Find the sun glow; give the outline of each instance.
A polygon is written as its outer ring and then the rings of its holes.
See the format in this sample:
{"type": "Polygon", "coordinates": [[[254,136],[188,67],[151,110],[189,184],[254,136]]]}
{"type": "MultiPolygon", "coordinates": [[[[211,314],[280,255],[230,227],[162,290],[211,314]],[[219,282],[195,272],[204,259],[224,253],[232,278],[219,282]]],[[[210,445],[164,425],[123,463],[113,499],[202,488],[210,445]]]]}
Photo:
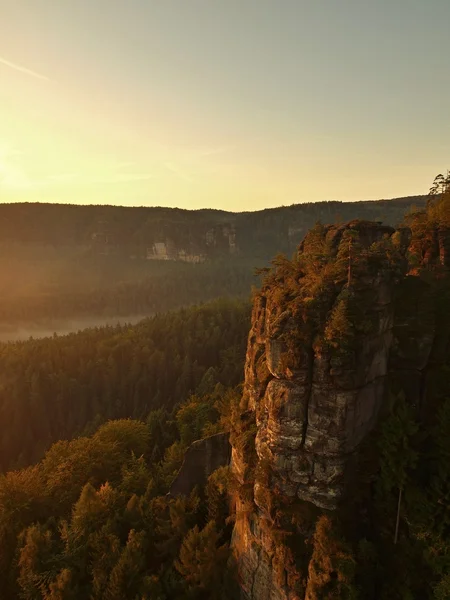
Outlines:
{"type": "Polygon", "coordinates": [[[3,23],[0,45],[0,202],[29,201],[162,205],[190,208],[210,207],[234,210],[248,210],[306,201],[375,199],[424,193],[435,172],[447,163],[448,149],[441,119],[450,98],[450,86],[442,82],[435,94],[433,84],[445,70],[449,36],[441,24],[447,23],[448,2],[434,13],[418,2],[405,21],[404,0],[389,8],[389,32],[381,4],[356,3],[347,21],[335,3],[329,2],[326,20],[317,4],[287,2],[284,10],[275,12],[249,1],[236,12],[233,3],[210,2],[205,10],[194,11],[190,2],[159,3],[154,1],[125,3],[114,0],[106,17],[100,3],[80,0],[72,11],[51,1],[12,3],[3,23]],[[313,31],[326,31],[326,42],[313,31]],[[417,90],[427,90],[426,102],[417,90]],[[386,32],[382,46],[378,32],[386,32]]]}

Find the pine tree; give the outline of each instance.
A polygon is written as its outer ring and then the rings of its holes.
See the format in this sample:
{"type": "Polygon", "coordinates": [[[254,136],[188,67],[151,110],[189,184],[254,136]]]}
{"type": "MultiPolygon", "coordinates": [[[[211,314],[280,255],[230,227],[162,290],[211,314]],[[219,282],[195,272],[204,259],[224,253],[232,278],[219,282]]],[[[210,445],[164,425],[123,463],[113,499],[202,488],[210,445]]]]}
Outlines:
{"type": "Polygon", "coordinates": [[[71,570],[67,568],[63,568],[49,586],[48,591],[43,590],[42,596],[43,600],[77,600],[77,595],[72,584],[72,574],[71,570]]]}
{"type": "Polygon", "coordinates": [[[410,473],[416,464],[417,454],[413,447],[412,439],[419,429],[415,420],[412,407],[407,403],[405,395],[402,391],[397,396],[392,398],[393,404],[390,416],[383,422],[379,442],[379,446],[381,454],[381,474],[380,483],[386,495],[393,489],[397,489],[397,506],[394,533],[394,542],[397,544],[402,503],[402,495],[410,473]]]}
{"type": "Polygon", "coordinates": [[[143,586],[143,575],[145,568],[146,544],[145,531],[138,532],[130,530],[125,548],[122,551],[118,560],[111,572],[104,596],[106,600],[123,600],[127,598],[133,599],[137,597],[143,586]]]}
{"type": "Polygon", "coordinates": [[[22,597],[26,600],[39,600],[41,596],[40,590],[45,587],[46,579],[52,578],[52,570],[56,571],[54,556],[55,546],[51,531],[41,524],[31,525],[22,535],[23,544],[20,550],[18,565],[19,569],[19,575],[17,581],[21,590],[22,597]]]}
{"type": "Polygon", "coordinates": [[[200,531],[197,525],[191,530],[188,533],[184,539],[180,549],[179,559],[175,563],[175,567],[192,589],[199,589],[208,592],[210,598],[218,598],[220,593],[221,581],[224,574],[225,566],[228,555],[228,550],[225,545],[219,546],[219,534],[216,529],[214,521],[211,521],[200,531]]]}

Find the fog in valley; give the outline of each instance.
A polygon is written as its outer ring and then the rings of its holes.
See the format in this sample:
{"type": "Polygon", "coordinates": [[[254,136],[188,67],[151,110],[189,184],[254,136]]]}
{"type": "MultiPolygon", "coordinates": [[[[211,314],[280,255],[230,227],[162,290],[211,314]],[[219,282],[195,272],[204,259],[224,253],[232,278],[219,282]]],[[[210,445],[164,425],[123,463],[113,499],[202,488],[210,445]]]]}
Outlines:
{"type": "Polygon", "coordinates": [[[59,320],[53,320],[49,319],[44,322],[30,323],[9,326],[4,324],[0,325],[0,343],[10,342],[49,337],[56,335],[60,336],[78,332],[88,328],[123,325],[128,324],[133,325],[146,318],[152,315],[131,315],[126,317],[121,316],[115,317],[95,317],[79,319],[59,320]]]}

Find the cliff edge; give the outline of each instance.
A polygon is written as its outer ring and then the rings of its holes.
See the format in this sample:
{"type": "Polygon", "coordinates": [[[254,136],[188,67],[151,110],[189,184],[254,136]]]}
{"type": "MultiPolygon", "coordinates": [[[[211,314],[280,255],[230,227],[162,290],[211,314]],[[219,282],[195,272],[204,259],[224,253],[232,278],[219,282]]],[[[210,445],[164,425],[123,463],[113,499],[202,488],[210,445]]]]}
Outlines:
{"type": "Polygon", "coordinates": [[[239,488],[234,496],[236,515],[232,544],[244,600],[290,600],[350,597],[350,570],[334,567],[333,558],[353,564],[344,542],[337,541],[333,519],[343,506],[352,511],[349,494],[362,467],[365,446],[394,388],[404,393],[414,410],[421,411],[426,393],[426,379],[431,367],[445,360],[449,336],[447,327],[438,328],[437,286],[448,279],[450,233],[442,224],[419,213],[411,217],[411,226],[395,230],[378,222],[354,221],[338,226],[317,225],[308,233],[293,260],[277,257],[254,301],[246,361],[244,393],[230,438],[232,446],[232,468],[239,488]],[[326,561],[320,551],[322,546],[329,548],[326,561]]]}

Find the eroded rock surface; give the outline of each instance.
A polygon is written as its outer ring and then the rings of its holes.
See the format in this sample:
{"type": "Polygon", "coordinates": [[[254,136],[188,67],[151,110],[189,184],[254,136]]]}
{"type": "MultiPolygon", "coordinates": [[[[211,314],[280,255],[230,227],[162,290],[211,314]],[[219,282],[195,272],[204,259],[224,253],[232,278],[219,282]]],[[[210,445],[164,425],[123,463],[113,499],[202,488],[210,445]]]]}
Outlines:
{"type": "Polygon", "coordinates": [[[243,420],[256,425],[253,448],[233,442],[233,469],[246,493],[237,496],[233,547],[239,570],[244,598],[252,600],[294,600],[306,597],[308,587],[296,580],[296,572],[289,549],[278,545],[264,524],[273,524],[275,520],[274,498],[309,503],[321,510],[335,510],[344,495],[346,477],[359,446],[374,426],[386,391],[390,355],[394,339],[394,290],[407,271],[405,255],[409,242],[409,232],[405,230],[395,233],[393,229],[377,223],[355,221],[339,227],[316,227],[300,245],[298,260],[290,264],[280,264],[255,298],[245,371],[245,386],[242,404],[243,420]],[[249,490],[249,471],[253,473],[253,490],[249,490]]]}
{"type": "Polygon", "coordinates": [[[197,484],[201,486],[205,484],[209,476],[219,467],[228,465],[230,461],[231,451],[228,433],[219,433],[197,441],[192,444],[186,452],[183,464],[172,485],[169,492],[171,496],[189,495],[197,484]]]}

